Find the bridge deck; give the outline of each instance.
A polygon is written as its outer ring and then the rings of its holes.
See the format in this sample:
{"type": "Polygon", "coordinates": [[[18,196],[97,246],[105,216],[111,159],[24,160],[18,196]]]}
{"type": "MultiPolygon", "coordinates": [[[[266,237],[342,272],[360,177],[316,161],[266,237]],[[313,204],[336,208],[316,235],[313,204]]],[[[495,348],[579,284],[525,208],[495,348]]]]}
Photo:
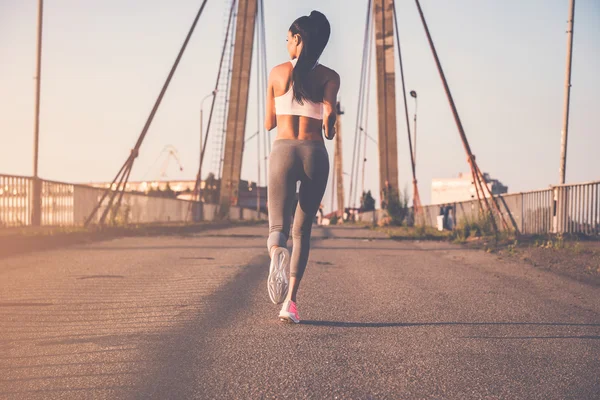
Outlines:
{"type": "Polygon", "coordinates": [[[298,302],[303,325],[283,325],[276,320],[278,308],[269,302],[266,290],[267,262],[264,226],[235,228],[179,237],[128,238],[0,259],[0,398],[54,399],[175,398],[476,398],[598,398],[600,391],[600,297],[597,289],[527,265],[499,260],[495,256],[444,243],[424,242],[395,242],[367,229],[315,228],[312,254],[298,302]]]}

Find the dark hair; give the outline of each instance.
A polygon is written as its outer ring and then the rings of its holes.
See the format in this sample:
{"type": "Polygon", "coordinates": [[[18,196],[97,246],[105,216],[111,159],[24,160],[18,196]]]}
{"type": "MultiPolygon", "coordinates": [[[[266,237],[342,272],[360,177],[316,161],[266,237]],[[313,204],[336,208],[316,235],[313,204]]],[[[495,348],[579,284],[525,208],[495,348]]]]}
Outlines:
{"type": "Polygon", "coordinates": [[[328,42],[330,35],[330,25],[325,15],[317,11],[312,11],[309,16],[302,16],[294,21],[289,30],[294,35],[298,34],[301,38],[303,43],[303,47],[292,73],[294,98],[298,103],[303,104],[303,100],[309,100],[314,102],[318,102],[322,100],[318,93],[311,93],[306,86],[306,79],[311,71],[314,67],[328,42]]]}

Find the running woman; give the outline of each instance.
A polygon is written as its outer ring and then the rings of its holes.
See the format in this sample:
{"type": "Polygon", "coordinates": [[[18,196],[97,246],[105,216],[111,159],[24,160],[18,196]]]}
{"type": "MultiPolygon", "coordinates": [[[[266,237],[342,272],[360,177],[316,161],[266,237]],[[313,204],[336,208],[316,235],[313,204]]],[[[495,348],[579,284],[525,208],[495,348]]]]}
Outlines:
{"type": "Polygon", "coordinates": [[[336,72],[320,64],[318,60],[327,44],[330,36],[330,25],[326,17],[320,12],[312,11],[310,15],[298,18],[290,27],[287,36],[287,48],[291,60],[273,68],[269,76],[265,122],[266,130],[277,128],[277,134],[269,159],[268,196],[269,226],[268,249],[271,259],[268,281],[268,291],[273,304],[283,304],[278,317],[283,321],[300,323],[296,302],[299,286],[308,261],[312,223],[321,203],[326,188],[329,172],[329,158],[324,144],[323,135],[330,140],[335,136],[336,102],[341,79],[336,72]],[[297,207],[295,212],[292,231],[293,247],[291,257],[286,245],[288,240],[292,218],[291,214],[295,203],[297,182],[300,182],[297,207]]]}

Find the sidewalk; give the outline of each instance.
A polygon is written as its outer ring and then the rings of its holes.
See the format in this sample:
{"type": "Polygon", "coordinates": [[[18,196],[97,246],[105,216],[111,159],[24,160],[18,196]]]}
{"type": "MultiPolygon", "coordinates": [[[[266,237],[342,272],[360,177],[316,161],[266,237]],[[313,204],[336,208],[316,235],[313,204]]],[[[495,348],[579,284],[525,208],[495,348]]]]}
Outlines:
{"type": "Polygon", "coordinates": [[[193,224],[171,223],[164,223],[106,227],[98,227],[94,226],[89,228],[79,227],[32,227],[0,229],[0,258],[6,257],[18,254],[47,250],[73,245],[133,236],[168,236],[173,235],[184,236],[207,230],[223,229],[233,226],[243,226],[261,223],[260,221],[207,221],[193,224]]]}

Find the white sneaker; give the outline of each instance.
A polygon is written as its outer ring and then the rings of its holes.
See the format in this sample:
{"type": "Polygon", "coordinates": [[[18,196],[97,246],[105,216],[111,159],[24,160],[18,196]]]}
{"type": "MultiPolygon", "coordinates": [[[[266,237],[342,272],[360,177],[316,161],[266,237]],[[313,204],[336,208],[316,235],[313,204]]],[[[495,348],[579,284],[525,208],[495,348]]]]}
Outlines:
{"type": "Polygon", "coordinates": [[[287,295],[289,287],[290,263],[290,255],[288,249],[281,247],[277,247],[273,252],[271,260],[268,281],[268,291],[271,301],[275,304],[281,304],[287,295]]]}

